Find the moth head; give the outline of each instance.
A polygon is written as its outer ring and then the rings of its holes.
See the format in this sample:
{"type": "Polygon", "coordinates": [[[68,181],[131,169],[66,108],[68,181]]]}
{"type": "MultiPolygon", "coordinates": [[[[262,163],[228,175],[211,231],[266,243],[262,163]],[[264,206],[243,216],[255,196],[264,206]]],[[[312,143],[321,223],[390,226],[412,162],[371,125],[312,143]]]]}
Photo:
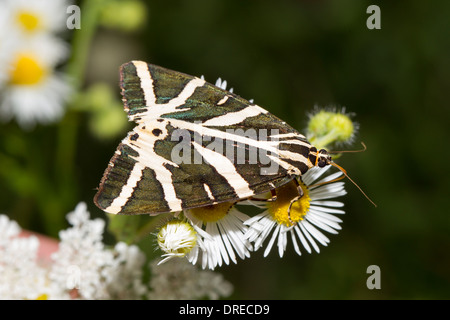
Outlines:
{"type": "Polygon", "coordinates": [[[316,167],[317,166],[321,168],[325,166],[330,164],[332,161],[331,157],[325,149],[320,149],[317,155],[316,163],[316,167]]]}

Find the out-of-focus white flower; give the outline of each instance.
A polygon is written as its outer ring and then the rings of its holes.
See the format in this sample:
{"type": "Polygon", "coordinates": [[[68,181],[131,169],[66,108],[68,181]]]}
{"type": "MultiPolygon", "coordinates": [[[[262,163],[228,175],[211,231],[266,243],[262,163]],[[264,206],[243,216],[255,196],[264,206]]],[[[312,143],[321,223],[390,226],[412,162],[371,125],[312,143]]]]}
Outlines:
{"type": "Polygon", "coordinates": [[[61,118],[64,112],[64,105],[70,93],[70,86],[66,78],[55,72],[54,68],[60,62],[65,59],[68,53],[68,47],[58,39],[44,35],[34,37],[34,38],[16,47],[9,60],[10,65],[7,69],[7,75],[2,77],[5,78],[0,101],[0,116],[7,121],[14,117],[22,127],[27,128],[31,127],[36,123],[41,123],[45,124],[53,122],[61,118]]]}
{"type": "Polygon", "coordinates": [[[216,299],[229,296],[233,287],[219,274],[209,271],[200,270],[183,259],[175,259],[159,267],[156,260],[150,264],[152,278],[149,284],[143,282],[146,257],[136,246],[119,242],[111,249],[106,247],[102,241],[105,223],[100,219],[91,220],[86,204],[82,202],[67,217],[71,227],[60,232],[60,241],[58,250],[50,256],[53,262],[49,268],[40,266],[36,263],[39,241],[37,237],[19,238],[20,228],[16,222],[9,220],[7,216],[0,215],[0,299],[68,299],[72,298],[85,299],[194,299],[203,298],[216,299]],[[149,285],[153,290],[149,292],[149,285]]]}
{"type": "Polygon", "coordinates": [[[142,251],[135,245],[128,245],[123,242],[118,242],[115,246],[113,252],[114,259],[112,267],[107,272],[106,278],[110,281],[107,282],[107,289],[110,299],[141,299],[147,295],[148,289],[146,285],[142,282],[143,278],[143,268],[146,258],[142,251]]]}
{"type": "Polygon", "coordinates": [[[2,11],[8,12],[11,19],[12,27],[18,30],[25,36],[31,36],[37,33],[59,32],[67,28],[66,24],[67,14],[67,8],[72,1],[60,0],[54,0],[50,1],[46,0],[3,0],[0,9],[2,11]]]}
{"type": "Polygon", "coordinates": [[[104,299],[108,297],[108,293],[104,281],[105,269],[113,264],[113,256],[112,252],[105,250],[102,238],[105,223],[102,219],[89,220],[89,214],[85,203],[79,203],[74,211],[68,214],[67,218],[72,227],[59,232],[60,241],[59,250],[51,256],[54,261],[50,275],[52,281],[57,283],[68,290],[77,289],[80,297],[87,299],[104,299]]]}
{"type": "Polygon", "coordinates": [[[14,44],[17,42],[13,34],[12,35],[9,29],[10,25],[10,18],[7,11],[1,9],[0,5],[0,90],[7,79],[10,72],[11,66],[11,61],[13,56],[14,48],[14,44]]]}
{"type": "Polygon", "coordinates": [[[36,123],[47,124],[54,122],[60,119],[64,113],[64,106],[70,94],[70,84],[67,78],[55,70],[60,64],[65,61],[69,54],[69,46],[55,33],[66,29],[67,9],[70,1],[62,0],[3,0],[0,4],[0,119],[7,122],[14,117],[23,129],[32,128],[36,123]]]}
{"type": "Polygon", "coordinates": [[[39,244],[38,238],[34,236],[26,237],[18,237],[21,230],[17,223],[10,220],[6,215],[0,215],[0,299],[68,299],[69,295],[49,281],[48,274],[48,270],[37,264],[37,256],[39,244]]]}
{"type": "Polygon", "coordinates": [[[113,250],[107,249],[102,241],[105,224],[104,220],[98,219],[90,220],[90,216],[85,203],[81,202],[67,217],[72,227],[60,232],[60,239],[59,250],[51,256],[54,261],[50,275],[51,280],[68,290],[76,289],[80,299],[134,299],[142,297],[146,293],[146,289],[142,282],[142,268],[145,262],[143,254],[134,246],[128,246],[124,243],[118,243],[113,250]]]}
{"type": "Polygon", "coordinates": [[[0,246],[6,246],[6,245],[11,239],[12,238],[18,236],[21,230],[20,226],[16,222],[11,220],[5,215],[0,215],[0,246]]]}
{"type": "Polygon", "coordinates": [[[53,263],[49,266],[40,266],[37,259],[39,244],[38,238],[34,236],[26,237],[18,237],[21,230],[17,223],[10,220],[5,215],[0,215],[0,299],[68,299],[75,297],[79,299],[141,299],[146,297],[148,289],[143,280],[143,268],[146,260],[144,254],[134,245],[129,246],[121,242],[117,243],[113,249],[107,248],[102,241],[102,235],[104,231],[105,222],[100,219],[90,220],[90,216],[85,203],[80,203],[67,217],[72,226],[60,232],[61,240],[57,251],[52,254],[51,258],[53,263]]]}
{"type": "Polygon", "coordinates": [[[152,275],[150,286],[152,290],[149,294],[149,299],[156,300],[162,299],[166,300],[187,299],[199,299],[203,298],[216,299],[229,296],[232,292],[233,288],[231,284],[223,278],[222,274],[207,270],[201,270],[187,262],[185,259],[171,259],[163,265],[158,265],[158,261],[154,261],[150,264],[152,275]]]}

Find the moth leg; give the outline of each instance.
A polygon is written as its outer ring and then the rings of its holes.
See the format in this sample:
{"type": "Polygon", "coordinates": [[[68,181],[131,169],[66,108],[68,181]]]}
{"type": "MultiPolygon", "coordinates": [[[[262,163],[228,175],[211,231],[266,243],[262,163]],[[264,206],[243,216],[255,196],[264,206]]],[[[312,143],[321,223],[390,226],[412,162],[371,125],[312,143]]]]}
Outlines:
{"type": "Polygon", "coordinates": [[[270,190],[271,192],[271,198],[266,200],[269,202],[273,202],[277,200],[277,198],[276,189],[272,189],[270,190]]]}
{"type": "Polygon", "coordinates": [[[296,177],[293,180],[296,185],[298,192],[298,196],[294,197],[290,202],[288,209],[288,218],[291,224],[295,226],[296,222],[294,223],[291,219],[290,213],[292,205],[297,201],[302,198],[302,197],[304,194],[303,190],[300,185],[296,177]]]}

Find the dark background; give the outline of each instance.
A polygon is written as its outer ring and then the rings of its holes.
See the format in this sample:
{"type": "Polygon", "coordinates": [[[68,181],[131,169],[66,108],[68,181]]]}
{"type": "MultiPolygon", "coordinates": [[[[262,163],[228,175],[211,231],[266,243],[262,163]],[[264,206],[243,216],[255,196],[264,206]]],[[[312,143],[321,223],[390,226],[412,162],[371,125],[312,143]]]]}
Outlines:
{"type": "MultiPolygon", "coordinates": [[[[236,93],[257,103],[302,132],[306,126],[307,115],[316,105],[344,107],[355,114],[353,119],[361,125],[356,141],[349,149],[359,149],[361,140],[367,145],[367,152],[343,155],[338,161],[378,205],[375,209],[352,184],[346,183],[348,195],[343,198],[346,212],[339,235],[330,235],[331,243],[318,254],[296,255],[290,242],[284,258],[280,259],[274,248],[268,258],[262,258],[263,249],[254,253],[251,259],[217,269],[236,287],[232,299],[450,299],[450,235],[448,169],[450,62],[449,1],[364,1],[358,0],[330,1],[243,1],[180,0],[176,1],[146,1],[148,12],[145,26],[137,32],[130,33],[104,28],[98,28],[90,51],[85,85],[106,80],[118,94],[118,66],[124,62],[139,59],[196,76],[204,75],[213,84],[217,77],[227,80],[236,93]],[[381,30],[368,30],[366,8],[373,3],[381,8],[381,30]],[[381,290],[369,290],[366,286],[369,265],[379,265],[381,272],[381,290]]],[[[1,187],[0,212],[9,213],[25,227],[55,236],[65,224],[65,213],[72,211],[78,201],[86,201],[92,214],[100,217],[104,214],[92,204],[92,199],[103,172],[117,145],[128,130],[109,140],[96,139],[89,131],[84,121],[87,116],[68,112],[63,123],[78,126],[73,168],[75,179],[62,183],[56,174],[52,181],[58,181],[58,188],[66,188],[68,196],[58,202],[48,201],[36,209],[37,196],[31,192],[18,194],[10,182],[1,187]]],[[[39,154],[49,154],[57,140],[51,133],[59,128],[50,126],[33,130],[25,145],[33,161],[41,161],[39,154]]],[[[13,123],[2,127],[2,137],[20,138],[21,134],[13,123]]]]}

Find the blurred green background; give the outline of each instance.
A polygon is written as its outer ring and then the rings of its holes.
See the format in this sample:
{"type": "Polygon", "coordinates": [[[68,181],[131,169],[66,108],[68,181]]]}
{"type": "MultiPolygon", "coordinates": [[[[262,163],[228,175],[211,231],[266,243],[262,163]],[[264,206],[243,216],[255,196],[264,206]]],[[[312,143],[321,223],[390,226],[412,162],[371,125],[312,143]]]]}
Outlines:
{"type": "MultiPolygon", "coordinates": [[[[109,85],[116,104],[119,98],[118,67],[127,61],[139,59],[196,76],[204,75],[210,83],[221,77],[240,95],[257,103],[301,131],[305,128],[308,114],[316,105],[345,107],[347,112],[353,112],[360,128],[355,144],[347,149],[360,149],[359,141],[365,141],[367,152],[343,155],[338,161],[378,205],[375,209],[352,184],[347,182],[348,195],[343,198],[346,212],[339,235],[330,235],[331,243],[317,254],[297,256],[289,242],[285,257],[280,259],[274,248],[268,258],[262,258],[263,249],[254,253],[251,259],[217,269],[235,286],[233,299],[450,299],[450,230],[448,150],[450,110],[450,52],[450,1],[364,1],[358,0],[286,1],[251,1],[171,0],[166,1],[142,1],[147,9],[142,26],[132,31],[108,26],[108,16],[96,30],[88,50],[85,73],[80,90],[87,90],[99,82],[109,85]],[[366,8],[373,3],[381,8],[381,30],[368,30],[366,8]],[[366,285],[367,267],[375,264],[381,269],[381,289],[369,290],[366,285]]],[[[24,132],[13,122],[0,125],[1,181],[0,210],[18,221],[22,227],[54,236],[66,226],[65,215],[80,201],[86,201],[93,217],[105,217],[91,202],[104,170],[117,145],[133,124],[128,124],[115,134],[105,138],[95,134],[96,120],[89,113],[69,109],[61,123],[49,126],[38,126],[30,132],[24,132]]],[[[83,3],[79,1],[82,17],[81,34],[90,27],[85,25],[83,3]]],[[[71,33],[67,41],[74,45],[76,35],[71,33]]]]}

